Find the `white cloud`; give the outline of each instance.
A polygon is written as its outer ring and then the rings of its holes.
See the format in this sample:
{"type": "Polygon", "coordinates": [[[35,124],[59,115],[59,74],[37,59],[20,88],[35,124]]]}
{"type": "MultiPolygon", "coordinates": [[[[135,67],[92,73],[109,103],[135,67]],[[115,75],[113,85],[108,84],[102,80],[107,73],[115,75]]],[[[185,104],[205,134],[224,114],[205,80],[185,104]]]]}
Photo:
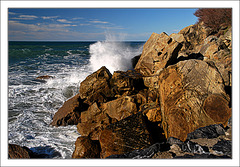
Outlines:
{"type": "Polygon", "coordinates": [[[18,17],[23,18],[33,18],[34,19],[39,17],[32,15],[21,15],[18,17]]]}
{"type": "Polygon", "coordinates": [[[18,13],[11,12],[7,12],[12,15],[16,15],[18,13]]]}
{"type": "Polygon", "coordinates": [[[40,18],[45,19],[52,19],[60,17],[58,16],[43,16],[40,18]]]}
{"type": "Polygon", "coordinates": [[[72,20],[76,20],[85,19],[81,17],[77,17],[75,18],[70,19],[72,20]]]}
{"type": "Polygon", "coordinates": [[[105,24],[110,23],[108,22],[96,20],[93,20],[88,22],[92,23],[96,23],[105,24]]]}
{"type": "Polygon", "coordinates": [[[81,26],[88,26],[92,24],[90,24],[78,24],[81,26]]]}
{"type": "Polygon", "coordinates": [[[59,19],[56,21],[63,23],[72,23],[72,22],[65,19],[59,19]]]}
{"type": "Polygon", "coordinates": [[[11,18],[9,19],[20,20],[33,20],[39,17],[32,15],[20,15],[17,17],[11,18]]]}
{"type": "Polygon", "coordinates": [[[43,31],[48,32],[66,32],[70,30],[66,29],[68,27],[75,26],[77,25],[65,24],[43,24],[39,23],[33,24],[29,24],[21,23],[17,21],[9,21],[9,32],[14,31],[20,31],[28,33],[35,32],[43,31]]]}

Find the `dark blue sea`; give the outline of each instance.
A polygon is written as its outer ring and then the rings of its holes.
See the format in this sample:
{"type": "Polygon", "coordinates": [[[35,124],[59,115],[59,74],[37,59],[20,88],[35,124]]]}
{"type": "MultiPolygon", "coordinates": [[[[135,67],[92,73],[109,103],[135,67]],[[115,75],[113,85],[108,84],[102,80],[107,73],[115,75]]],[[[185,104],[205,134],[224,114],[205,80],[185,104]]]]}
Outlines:
{"type": "Polygon", "coordinates": [[[116,42],[105,40],[106,41],[86,42],[9,42],[8,77],[8,135],[9,143],[28,147],[33,151],[42,154],[46,154],[46,158],[52,158],[63,159],[70,158],[75,148],[74,144],[77,138],[81,135],[77,131],[76,126],[54,127],[50,126],[53,116],[66,100],[78,93],[80,83],[90,74],[105,65],[112,73],[117,70],[124,70],[132,69],[131,60],[134,56],[141,54],[144,42],[116,42]],[[46,80],[40,80],[35,78],[44,75],[48,75],[54,77],[46,80]]]}

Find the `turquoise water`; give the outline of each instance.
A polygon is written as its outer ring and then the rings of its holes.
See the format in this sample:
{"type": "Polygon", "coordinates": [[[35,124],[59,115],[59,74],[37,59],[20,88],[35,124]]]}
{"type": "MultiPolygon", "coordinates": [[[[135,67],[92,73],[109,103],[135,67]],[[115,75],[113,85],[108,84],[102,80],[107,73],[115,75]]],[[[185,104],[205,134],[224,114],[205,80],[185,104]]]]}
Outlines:
{"type": "Polygon", "coordinates": [[[99,41],[97,42],[9,42],[9,55],[8,59],[9,63],[8,76],[8,133],[9,143],[18,144],[22,146],[26,146],[36,152],[46,154],[46,158],[70,158],[74,149],[74,144],[77,138],[80,134],[77,131],[76,126],[56,127],[49,126],[53,116],[66,100],[78,93],[80,82],[84,80],[87,76],[102,66],[106,66],[112,73],[117,70],[127,70],[132,68],[130,63],[131,58],[140,54],[142,50],[143,42],[121,42],[99,41]],[[36,79],[37,77],[43,75],[49,75],[54,77],[45,81],[36,79]]]}

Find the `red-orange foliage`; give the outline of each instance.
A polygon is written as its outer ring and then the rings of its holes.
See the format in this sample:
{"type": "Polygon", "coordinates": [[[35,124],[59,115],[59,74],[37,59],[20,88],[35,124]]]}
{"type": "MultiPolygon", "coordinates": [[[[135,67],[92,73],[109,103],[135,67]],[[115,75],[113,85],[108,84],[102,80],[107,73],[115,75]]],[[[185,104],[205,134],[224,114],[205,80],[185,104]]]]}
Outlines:
{"type": "Polygon", "coordinates": [[[200,8],[199,10],[198,8],[194,14],[197,18],[198,16],[198,22],[204,22],[204,25],[210,28],[215,31],[217,31],[219,30],[221,26],[230,26],[232,23],[232,9],[230,8],[200,8]]]}

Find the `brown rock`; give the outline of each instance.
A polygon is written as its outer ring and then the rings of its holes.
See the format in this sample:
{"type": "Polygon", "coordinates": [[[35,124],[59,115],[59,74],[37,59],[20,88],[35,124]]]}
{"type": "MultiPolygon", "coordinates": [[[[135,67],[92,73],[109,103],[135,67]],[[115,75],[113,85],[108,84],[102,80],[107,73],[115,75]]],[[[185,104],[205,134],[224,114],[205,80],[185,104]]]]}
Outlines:
{"type": "Polygon", "coordinates": [[[28,151],[29,149],[25,147],[22,147],[18,145],[12,144],[8,144],[8,157],[11,159],[30,159],[30,155],[28,151]]]}
{"type": "Polygon", "coordinates": [[[80,136],[88,136],[93,140],[98,140],[101,130],[103,130],[110,122],[109,117],[103,112],[98,107],[97,103],[93,103],[88,109],[88,110],[81,113],[81,122],[78,123],[77,128],[78,132],[82,135],[80,136]]]}
{"type": "Polygon", "coordinates": [[[78,137],[75,143],[75,149],[72,155],[72,158],[76,159],[85,158],[100,158],[100,146],[98,142],[97,141],[93,141],[87,137],[79,136],[81,137],[78,137]]]}
{"type": "Polygon", "coordinates": [[[153,76],[159,74],[159,73],[162,69],[176,61],[178,55],[178,51],[180,50],[182,45],[171,38],[165,33],[158,34],[154,33],[153,33],[146,43],[144,45],[142,53],[140,58],[135,68],[135,70],[139,71],[143,76],[153,76]]]}
{"type": "Polygon", "coordinates": [[[160,122],[162,119],[161,113],[161,109],[158,105],[158,107],[150,109],[147,111],[146,115],[149,121],[154,122],[160,122]]]}
{"type": "Polygon", "coordinates": [[[159,88],[160,100],[162,116],[162,124],[166,137],[166,138],[173,137],[177,138],[183,141],[185,141],[187,134],[193,131],[198,128],[213,124],[224,124],[226,127],[226,124],[231,115],[231,110],[228,108],[229,98],[225,93],[223,81],[221,76],[215,67],[210,66],[210,65],[203,61],[197,60],[188,60],[186,61],[182,61],[175,65],[170,66],[162,71],[159,76],[159,88]]]}
{"type": "Polygon", "coordinates": [[[39,76],[35,79],[39,79],[42,80],[54,78],[53,76],[45,75],[41,76],[39,76]]]}
{"type": "Polygon", "coordinates": [[[183,42],[183,46],[181,50],[181,52],[199,53],[201,46],[204,42],[204,40],[208,37],[211,32],[211,30],[210,29],[205,27],[202,22],[200,23],[186,27],[179,32],[178,34],[183,34],[184,38],[186,41],[187,42],[183,42]]]}
{"type": "Polygon", "coordinates": [[[107,98],[112,96],[110,87],[109,86],[109,81],[112,76],[108,69],[104,66],[99,69],[99,70],[88,76],[85,80],[81,82],[79,93],[80,91],[80,96],[82,99],[86,98],[85,104],[86,103],[88,103],[90,105],[95,102],[97,102],[102,103],[107,101],[107,98]]]}
{"type": "Polygon", "coordinates": [[[73,97],[65,102],[61,108],[56,112],[53,118],[51,125],[55,126],[59,126],[74,125],[78,124],[79,121],[80,123],[80,115],[81,111],[85,110],[87,109],[87,105],[82,103],[82,101],[79,96],[79,94],[78,94],[73,97]]]}
{"type": "Polygon", "coordinates": [[[143,149],[148,147],[152,144],[150,135],[146,127],[145,119],[141,113],[138,113],[124,119],[108,126],[103,130],[100,136],[99,140],[101,147],[102,151],[101,152],[101,158],[105,158],[111,155],[122,154],[130,152],[137,149],[143,149]]]}
{"type": "Polygon", "coordinates": [[[134,102],[134,98],[133,98],[129,96],[126,96],[119,98],[115,100],[105,103],[102,106],[102,110],[109,115],[112,119],[114,118],[118,120],[118,121],[125,118],[129,116],[137,113],[137,107],[135,103],[134,102]]]}
{"type": "Polygon", "coordinates": [[[141,74],[136,72],[136,71],[129,70],[125,72],[121,71],[115,71],[110,81],[110,84],[113,91],[115,95],[131,95],[139,91],[140,90],[145,88],[144,86],[143,79],[141,74]]]}

